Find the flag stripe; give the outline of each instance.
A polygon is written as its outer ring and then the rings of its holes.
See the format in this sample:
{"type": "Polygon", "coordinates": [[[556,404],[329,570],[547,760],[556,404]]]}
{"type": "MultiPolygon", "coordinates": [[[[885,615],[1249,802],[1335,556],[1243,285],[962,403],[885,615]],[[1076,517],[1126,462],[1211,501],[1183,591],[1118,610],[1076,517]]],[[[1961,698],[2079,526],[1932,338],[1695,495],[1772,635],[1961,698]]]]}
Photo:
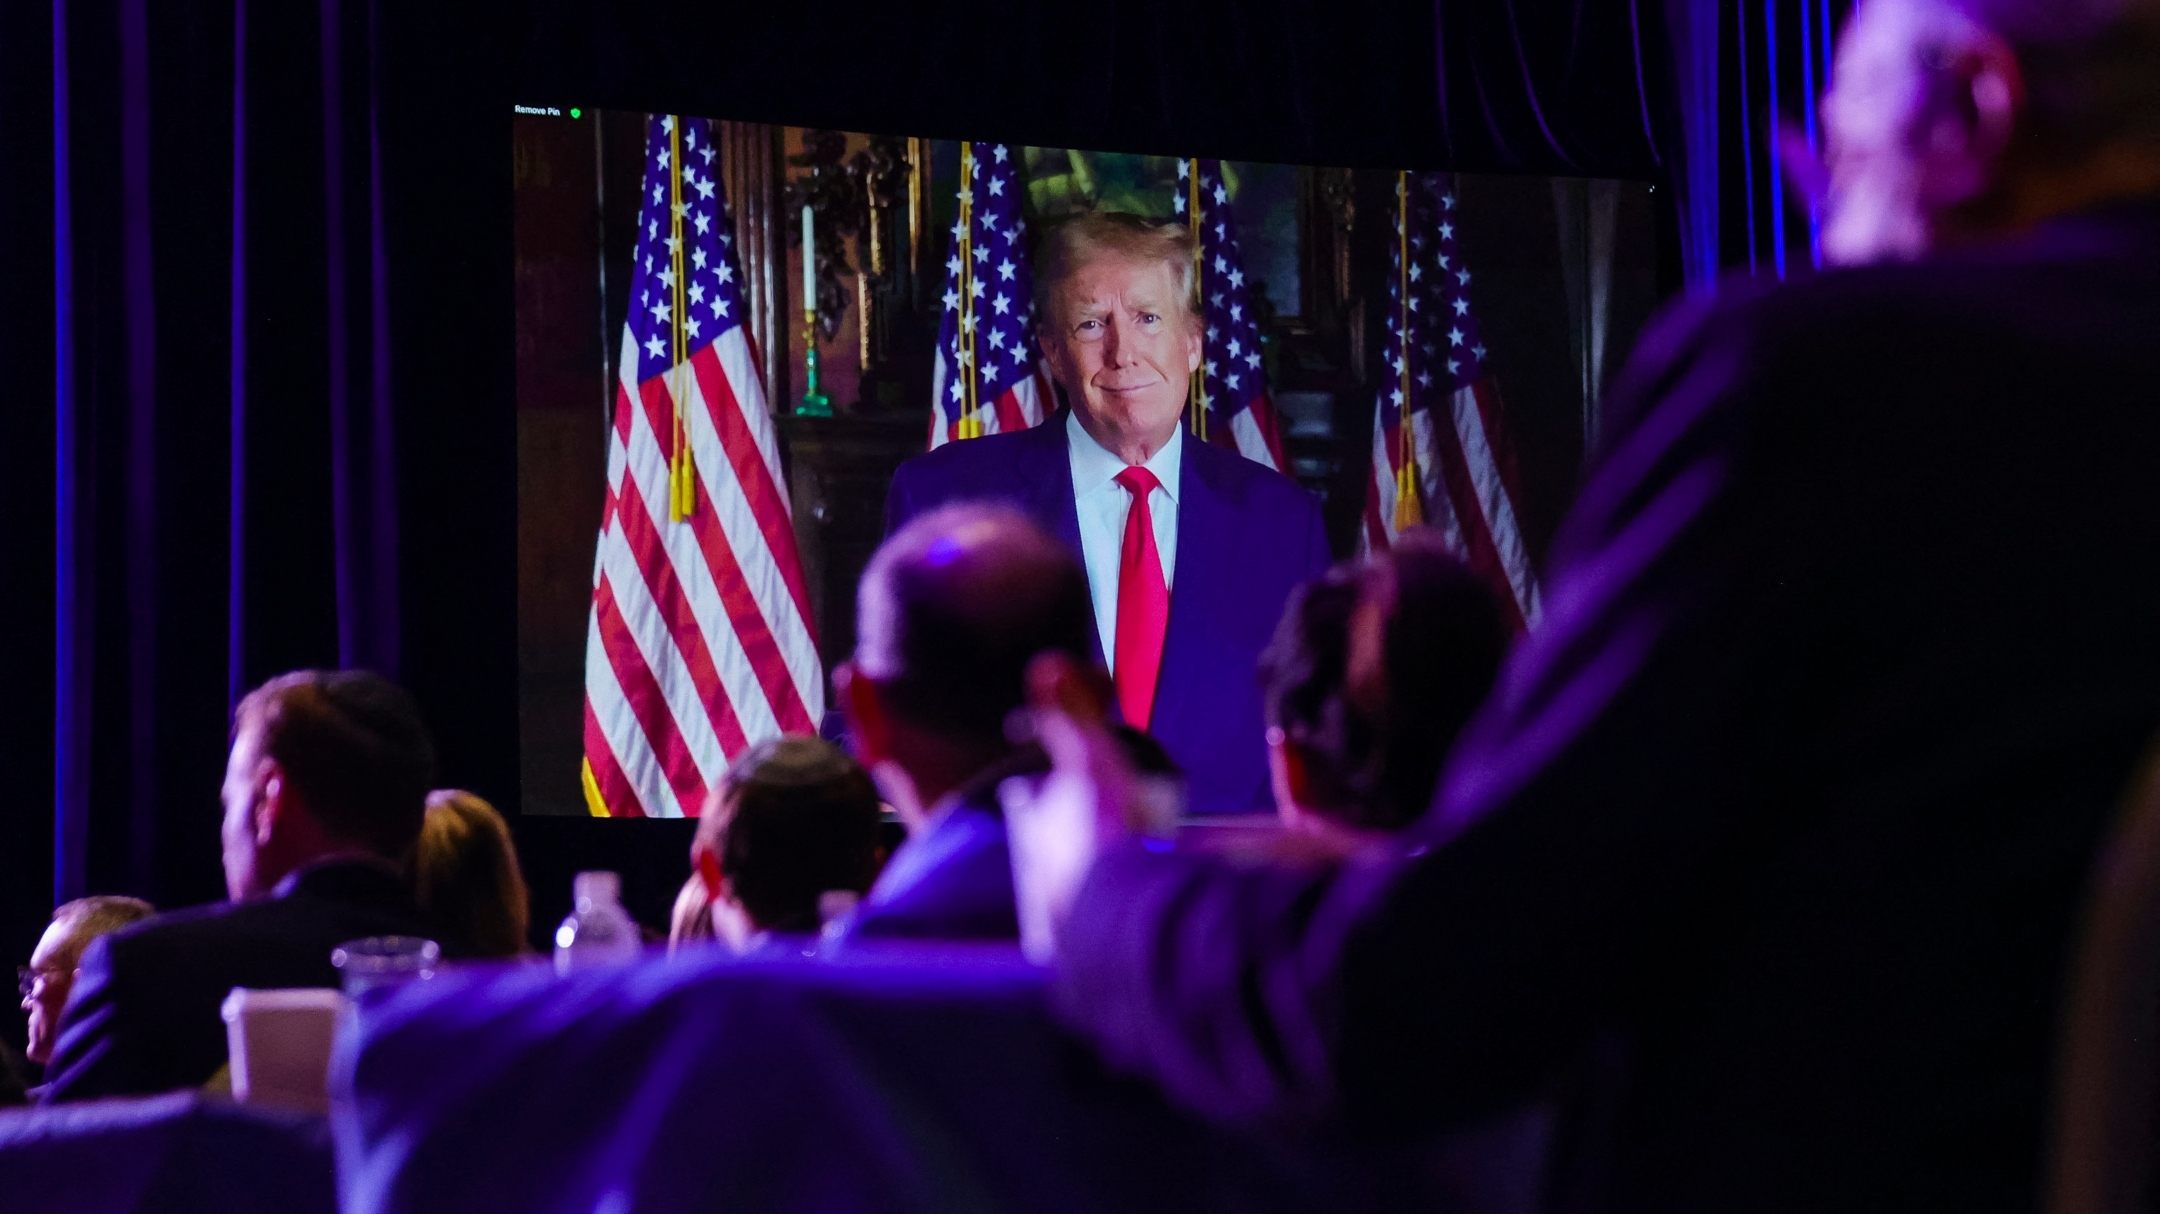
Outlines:
{"type": "MultiPolygon", "coordinates": [[[[768,556],[807,630],[812,614],[794,541],[791,504],[780,486],[777,448],[761,391],[753,400],[757,424],[750,423],[733,387],[741,375],[750,374],[746,348],[737,336],[724,338],[691,356],[705,408],[698,416],[712,424],[719,448],[733,465],[735,479],[765,540],[762,551],[768,556]],[[727,361],[735,367],[723,367],[721,350],[728,346],[727,361]]],[[[709,438],[699,429],[693,431],[693,439],[709,438]]],[[[705,454],[704,443],[697,443],[701,457],[705,454]]]]}
{"type": "Polygon", "coordinates": [[[1494,448],[1497,429],[1492,423],[1496,411],[1487,406],[1487,396],[1497,396],[1489,380],[1483,380],[1455,392],[1453,403],[1454,424],[1467,473],[1483,517],[1488,538],[1495,548],[1495,557],[1511,589],[1518,613],[1526,625],[1537,622],[1537,594],[1530,564],[1512,502],[1514,487],[1509,465],[1494,448]]]}
{"type": "Polygon", "coordinates": [[[785,730],[814,731],[824,712],[824,684],[800,562],[795,549],[791,507],[778,471],[777,442],[744,347],[723,339],[715,344],[728,374],[699,377],[703,408],[694,409],[693,441],[700,461],[708,463],[727,452],[739,470],[754,463],[756,467],[735,477],[699,476],[699,490],[713,503],[712,511],[700,510],[692,521],[707,544],[723,543],[741,568],[740,578],[770,629],[773,669],[760,657],[758,669],[785,730]],[[733,389],[737,382],[749,382],[747,406],[733,389]]]}
{"type": "Polygon", "coordinates": [[[599,638],[610,672],[620,688],[620,702],[645,745],[651,762],[647,771],[634,749],[626,756],[621,743],[627,741],[618,728],[609,733],[648,806],[656,794],[663,800],[660,816],[682,816],[682,805],[701,803],[704,784],[663,691],[619,607],[611,577],[603,580],[595,601],[595,616],[599,638]]]}
{"type": "MultiPolygon", "coordinates": [[[[584,736],[587,761],[601,794],[602,805],[611,816],[645,816],[642,806],[615,757],[615,750],[602,728],[592,701],[589,696],[584,707],[584,736]]],[[[613,678],[611,669],[603,677],[613,678]]]]}
{"type": "MultiPolygon", "coordinates": [[[[667,468],[656,433],[661,426],[673,427],[673,409],[663,380],[653,380],[644,385],[643,414],[632,444],[639,478],[652,480],[655,490],[647,495],[648,524],[655,537],[640,554],[642,560],[663,560],[684,571],[685,580],[697,588],[695,628],[718,642],[722,676],[698,691],[708,702],[728,706],[744,723],[736,738],[810,729],[807,713],[761,609],[736,558],[745,549],[733,546],[709,490],[714,479],[699,475],[697,505],[685,528],[652,503],[666,500],[667,468]]],[[[732,756],[748,743],[723,736],[725,751],[732,756]]]]}
{"type": "MultiPolygon", "coordinates": [[[[626,542],[610,548],[608,578],[617,624],[614,632],[603,616],[603,642],[608,646],[628,697],[641,721],[653,729],[665,729],[667,738],[654,737],[655,748],[678,795],[692,805],[701,804],[702,785],[718,775],[725,763],[721,730],[725,721],[730,741],[742,736],[725,701],[709,709],[698,693],[695,677],[674,641],[658,604],[652,597],[636,556],[626,542]],[[641,679],[649,681],[656,700],[646,701],[641,679]]],[[[633,503],[627,496],[622,506],[627,513],[633,503]]]]}
{"type": "Polygon", "coordinates": [[[622,538],[678,656],[686,668],[698,700],[705,709],[723,756],[740,750],[748,743],[739,715],[724,684],[703,623],[679,576],[680,564],[673,559],[659,530],[666,520],[655,521],[653,508],[634,479],[626,485],[618,511],[622,538]]]}

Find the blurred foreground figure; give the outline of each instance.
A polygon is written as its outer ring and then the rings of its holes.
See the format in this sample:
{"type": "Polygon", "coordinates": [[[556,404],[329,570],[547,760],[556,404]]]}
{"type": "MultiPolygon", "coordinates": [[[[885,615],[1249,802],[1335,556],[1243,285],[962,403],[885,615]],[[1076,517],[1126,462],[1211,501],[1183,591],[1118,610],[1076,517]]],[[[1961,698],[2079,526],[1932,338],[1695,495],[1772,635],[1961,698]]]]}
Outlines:
{"type": "Polygon", "coordinates": [[[233,741],[223,787],[223,862],[231,901],[164,914],[94,941],[84,955],[48,1071],[47,1102],[199,1086],[226,1062],[226,1033],[219,1008],[231,988],[335,987],[340,983],[329,956],[336,944],[363,936],[432,934],[411,898],[402,868],[421,831],[433,765],[432,745],[411,698],[393,683],[364,671],[298,671],[278,677],[249,693],[235,711],[233,741]]]}
{"type": "Polygon", "coordinates": [[[529,894],[506,821],[490,803],[469,791],[444,789],[429,793],[425,818],[412,863],[413,884],[419,906],[440,933],[447,956],[465,958],[509,958],[531,953],[528,937],[530,914],[529,894]]]}
{"type": "MultiPolygon", "coordinates": [[[[2150,3],[2025,4],[1863,0],[1839,55],[1837,206],[1859,207],[1864,177],[1904,183],[1874,225],[1840,209],[1853,258],[1891,261],[1688,305],[1649,334],[1613,392],[1610,438],[1553,552],[1544,622],[1512,657],[1419,824],[1330,874],[1243,867],[1117,838],[1119,773],[1098,727],[1049,711],[1037,726],[1058,759],[1052,792],[1010,820],[1016,855],[1059,860],[1016,870],[1024,914],[1059,925],[1060,1005],[1114,1063],[1155,1075],[1179,1099],[1227,1120],[1344,1116],[1370,1134],[1470,1123],[1573,1074],[1577,1111],[1545,1191],[1564,1207],[1627,1211],[2034,1210],[2058,1004],[2089,862],[2138,755],[2160,718],[2160,25],[2150,3]],[[1857,143],[1862,117],[1900,136],[1857,143]],[[1073,840],[1100,847],[1091,866],[1069,860],[1073,840]]],[[[1054,696],[1060,672],[1045,662],[1037,691],[1054,696]]]]}
{"type": "Polygon", "coordinates": [[[671,952],[685,942],[716,938],[741,953],[771,935],[815,936],[820,927],[820,901],[831,893],[855,897],[868,889],[877,872],[879,807],[876,791],[864,769],[832,744],[810,737],[784,737],[755,745],[736,757],[704,807],[692,848],[693,882],[702,887],[702,899],[687,888],[679,897],[670,936],[671,952]],[[705,913],[702,926],[691,921],[700,904],[705,913]]]}

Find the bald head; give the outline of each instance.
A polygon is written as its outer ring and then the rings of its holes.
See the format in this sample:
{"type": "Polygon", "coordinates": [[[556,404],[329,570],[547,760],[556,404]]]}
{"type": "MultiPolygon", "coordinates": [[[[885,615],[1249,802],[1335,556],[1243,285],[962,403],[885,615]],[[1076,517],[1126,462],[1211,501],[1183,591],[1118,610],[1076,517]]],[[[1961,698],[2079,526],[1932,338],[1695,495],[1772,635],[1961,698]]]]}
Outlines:
{"type": "Polygon", "coordinates": [[[1065,547],[1018,511],[991,505],[963,505],[944,508],[910,522],[878,549],[860,581],[857,672],[879,683],[891,713],[922,729],[984,741],[1002,738],[1006,717],[1023,702],[1025,668],[1037,654],[1054,649],[1091,663],[1092,609],[1084,570],[1065,547]]]}

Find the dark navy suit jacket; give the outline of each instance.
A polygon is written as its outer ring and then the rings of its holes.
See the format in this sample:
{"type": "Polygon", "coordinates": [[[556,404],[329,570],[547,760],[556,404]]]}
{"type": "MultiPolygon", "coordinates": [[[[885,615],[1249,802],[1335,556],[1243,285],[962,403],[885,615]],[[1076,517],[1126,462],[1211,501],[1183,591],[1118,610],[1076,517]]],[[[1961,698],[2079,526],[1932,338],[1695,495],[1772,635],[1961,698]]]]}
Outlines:
{"type": "Polygon", "coordinates": [[[1098,859],[1061,942],[1062,1006],[1119,1063],[1154,1073],[1187,1101],[1232,1118],[1333,1109],[1395,1127],[1473,1118],[1527,1095],[1586,1057],[1599,1059],[1573,1176],[1600,1211],[1899,1210],[2028,1211],[2037,1207],[2057,1013],[2096,845],[2160,711],[2160,203],[2071,217],[2017,243],[1696,301],[1648,335],[1610,395],[1610,442],[1555,544],[1543,622],[1515,653],[1482,720],[1465,733],[1432,812],[1395,846],[1335,874],[1232,868],[1198,855],[1122,846],[1098,859]]]}
{"type": "MultiPolygon", "coordinates": [[[[1328,568],[1331,558],[1318,503],[1293,481],[1241,456],[1189,437],[1183,442],[1178,507],[1178,542],[1167,634],[1150,731],[1187,773],[1189,811],[1196,813],[1247,812],[1270,807],[1256,663],[1294,586],[1328,568]]],[[[901,465],[892,482],[885,511],[888,536],[918,514],[955,502],[995,499],[1017,506],[1082,555],[1064,415],[1031,429],[949,444],[901,465]]]]}
{"type": "Polygon", "coordinates": [[[221,1005],[232,988],[338,987],[341,978],[331,963],[331,950],[347,940],[378,935],[434,935],[399,878],[385,868],[357,862],[329,862],[293,873],[265,900],[207,905],[170,912],[96,939],[85,952],[56,1043],[43,1098],[49,1103],[155,1092],[203,1084],[228,1059],[221,1005]]]}

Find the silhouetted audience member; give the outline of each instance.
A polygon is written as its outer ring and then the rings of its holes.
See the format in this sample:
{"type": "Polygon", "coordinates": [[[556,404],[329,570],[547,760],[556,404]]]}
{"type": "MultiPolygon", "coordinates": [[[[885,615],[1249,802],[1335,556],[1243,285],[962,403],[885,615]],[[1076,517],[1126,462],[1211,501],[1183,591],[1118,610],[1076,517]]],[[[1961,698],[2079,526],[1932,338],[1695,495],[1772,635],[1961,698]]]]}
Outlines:
{"type": "Polygon", "coordinates": [[[1260,658],[1271,767],[1279,813],[1292,829],[1359,837],[1408,825],[1428,808],[1442,763],[1461,729],[1490,693],[1510,639],[1510,627],[1489,585],[1447,549],[1438,533],[1423,528],[1404,532],[1393,549],[1363,562],[1345,563],[1301,587],[1288,603],[1275,636],[1260,658]]]}
{"type": "Polygon", "coordinates": [[[232,749],[223,786],[223,863],[231,901],[166,913],[93,942],[84,955],[48,1071],[47,1102],[200,1086],[226,1061],[226,1034],[219,1007],[231,988],[335,987],[339,981],[329,953],[340,942],[374,935],[428,935],[428,924],[413,902],[403,869],[421,830],[433,766],[433,747],[412,700],[401,688],[374,674],[355,671],[298,671],[278,677],[249,693],[235,711],[232,749]]]}
{"type": "Polygon", "coordinates": [[[813,737],[783,737],[750,747],[737,756],[707,800],[691,850],[694,883],[702,888],[702,900],[687,886],[678,898],[670,935],[670,950],[709,935],[741,953],[773,935],[813,935],[821,929],[820,901],[833,894],[861,895],[877,873],[880,808],[876,790],[864,769],[837,746],[813,737]],[[703,924],[692,923],[699,901],[706,907],[703,924]]]}
{"type": "Polygon", "coordinates": [[[153,916],[155,908],[145,900],[123,896],[93,896],[70,901],[58,907],[26,966],[19,971],[19,989],[28,1025],[25,1057],[41,1066],[49,1065],[62,1016],[72,991],[83,954],[94,939],[153,916]]]}
{"type": "Polygon", "coordinates": [[[835,685],[859,755],[910,832],[846,927],[847,938],[1018,939],[998,782],[1044,769],[1041,750],[1010,733],[1010,720],[1023,705],[1026,667],[1037,654],[1053,649],[1092,665],[1094,617],[1085,573],[1071,552],[1021,513],[1005,506],[957,505],[919,516],[885,541],[860,580],[858,651],[835,675],[835,685]]]}
{"type": "MultiPolygon", "coordinates": [[[[1433,809],[1399,837],[1333,872],[1249,871],[1121,840],[1096,854],[1058,939],[1059,1004],[1115,1064],[1153,1074],[1188,1103],[1234,1119],[1346,1116],[1396,1134],[1469,1123],[1535,1091],[1573,1060],[1596,1060],[1561,1192],[1570,1208],[1677,1213],[1769,1210],[2029,1211],[2047,1204],[2038,1186],[2062,984],[2092,861],[2135,763],[2160,723],[2160,325],[2160,4],[2150,0],[1860,0],[1843,32],[1824,117],[1830,155],[1824,251],[1851,268],[1689,300],[1647,334],[1607,397],[1604,447],[1549,559],[1544,610],[1443,774],[1433,809]]],[[[1100,797],[1044,798],[1011,824],[1016,846],[1116,829],[1100,797]]],[[[1067,774],[1092,771],[1110,744],[1049,714],[1037,725],[1067,774]]],[[[1028,918],[1054,924],[1069,887],[1020,871],[1028,918]]]]}
{"type": "Polygon", "coordinates": [[[437,790],[429,795],[425,817],[411,866],[417,904],[439,933],[446,956],[465,958],[506,958],[529,954],[530,897],[507,823],[490,802],[463,790],[437,790]]]}

